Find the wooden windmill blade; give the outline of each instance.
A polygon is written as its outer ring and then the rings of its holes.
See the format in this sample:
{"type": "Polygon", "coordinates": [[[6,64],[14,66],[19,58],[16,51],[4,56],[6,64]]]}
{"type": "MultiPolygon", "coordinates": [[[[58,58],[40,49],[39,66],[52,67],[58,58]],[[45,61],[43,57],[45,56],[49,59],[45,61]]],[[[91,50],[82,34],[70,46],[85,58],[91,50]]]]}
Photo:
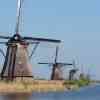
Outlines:
{"type": "MultiPolygon", "coordinates": [[[[33,44],[35,44],[35,45],[32,50],[31,55],[30,54],[29,59],[31,59],[35,52],[39,44],[39,42],[37,42],[33,44]]],[[[29,44],[30,44],[30,43],[29,42],[29,44]]]]}
{"type": "Polygon", "coordinates": [[[7,42],[0,42],[0,44],[7,44],[7,42]]]}
{"type": "Polygon", "coordinates": [[[58,80],[63,79],[61,77],[62,75],[60,67],[63,65],[59,65],[61,64],[57,62],[59,49],[59,46],[57,44],[56,48],[55,57],[53,66],[51,76],[51,80],[58,80]]]}
{"type": "Polygon", "coordinates": [[[22,5],[24,0],[17,0],[17,10],[16,21],[15,34],[19,34],[20,22],[21,17],[21,13],[22,5]]]}
{"type": "Polygon", "coordinates": [[[49,66],[49,64],[53,65],[53,63],[45,63],[47,62],[43,63],[39,62],[38,64],[48,64],[49,66]]]}
{"type": "Polygon", "coordinates": [[[59,49],[59,46],[56,46],[56,51],[55,56],[55,60],[54,61],[56,65],[57,62],[59,49]]]}
{"type": "Polygon", "coordinates": [[[0,52],[3,56],[5,58],[6,57],[4,52],[0,47],[0,52]]]}
{"type": "Polygon", "coordinates": [[[78,71],[78,67],[77,69],[76,65],[74,58],[72,63],[73,65],[73,69],[77,71],[78,71]]]}
{"type": "Polygon", "coordinates": [[[73,68],[76,68],[76,64],[74,58],[72,64],[73,62],[73,68]]]}
{"type": "Polygon", "coordinates": [[[10,39],[12,37],[8,36],[0,36],[0,39],[10,39]]]}
{"type": "Polygon", "coordinates": [[[49,42],[56,43],[60,43],[62,41],[60,40],[50,39],[46,38],[42,38],[30,37],[23,37],[23,39],[28,40],[36,41],[43,42],[49,42]]]}
{"type": "Polygon", "coordinates": [[[68,63],[64,63],[60,62],[62,63],[57,62],[57,65],[58,63],[61,67],[68,66],[72,66],[74,64],[68,63]]]}
{"type": "Polygon", "coordinates": [[[40,62],[37,64],[46,64],[53,65],[57,64],[58,51],[58,46],[56,46],[56,51],[54,61],[54,63],[48,62],[40,62]]]}

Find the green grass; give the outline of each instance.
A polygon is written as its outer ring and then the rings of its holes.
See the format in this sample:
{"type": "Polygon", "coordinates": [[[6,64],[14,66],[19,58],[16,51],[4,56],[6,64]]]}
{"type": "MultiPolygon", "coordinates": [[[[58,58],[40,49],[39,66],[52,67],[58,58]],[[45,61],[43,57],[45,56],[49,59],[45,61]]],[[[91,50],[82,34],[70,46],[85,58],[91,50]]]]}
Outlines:
{"type": "Polygon", "coordinates": [[[82,79],[78,80],[66,80],[64,83],[64,85],[76,85],[80,87],[86,86],[90,84],[90,81],[86,79],[82,79]]]}

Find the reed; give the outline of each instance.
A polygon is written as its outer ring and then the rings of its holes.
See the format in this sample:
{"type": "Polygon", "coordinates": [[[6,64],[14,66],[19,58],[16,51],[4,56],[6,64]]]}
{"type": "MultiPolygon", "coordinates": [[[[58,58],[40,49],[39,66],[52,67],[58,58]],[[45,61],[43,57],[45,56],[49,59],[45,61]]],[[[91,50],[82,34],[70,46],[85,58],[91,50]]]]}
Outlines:
{"type": "Polygon", "coordinates": [[[51,92],[49,91],[53,92],[62,91],[75,90],[79,89],[79,85],[78,87],[77,83],[70,81],[59,80],[57,81],[58,80],[53,81],[49,80],[35,80],[31,79],[19,80],[18,79],[12,82],[10,81],[0,81],[0,93],[25,93],[40,92],[51,92]]]}
{"type": "Polygon", "coordinates": [[[64,91],[65,89],[65,88],[62,82],[58,81],[57,83],[57,81],[53,81],[39,80],[32,80],[28,81],[30,80],[25,80],[21,81],[17,80],[18,81],[9,82],[11,81],[0,81],[0,93],[14,93],[29,92],[34,92],[32,91],[37,92],[41,92],[56,91],[64,91]]]}

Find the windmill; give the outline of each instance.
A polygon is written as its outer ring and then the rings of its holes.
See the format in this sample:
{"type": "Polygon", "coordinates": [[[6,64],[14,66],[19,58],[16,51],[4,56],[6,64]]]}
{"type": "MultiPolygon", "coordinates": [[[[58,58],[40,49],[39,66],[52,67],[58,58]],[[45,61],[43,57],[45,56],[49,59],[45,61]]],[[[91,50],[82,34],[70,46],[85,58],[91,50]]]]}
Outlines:
{"type": "Polygon", "coordinates": [[[78,70],[76,67],[76,64],[74,59],[72,64],[73,66],[73,67],[69,72],[69,80],[73,80],[74,78],[74,76],[78,70]]]}
{"type": "MultiPolygon", "coordinates": [[[[17,13],[17,19],[16,23],[15,34],[12,36],[0,36],[0,40],[1,39],[7,40],[7,42],[2,42],[1,40],[0,44],[3,44],[7,46],[7,49],[4,63],[1,73],[1,79],[13,80],[17,77],[33,77],[32,72],[32,68],[30,64],[29,65],[28,54],[27,49],[30,44],[35,44],[35,48],[34,46],[32,53],[30,57],[30,59],[36,49],[39,43],[42,42],[60,43],[61,42],[60,40],[50,39],[44,38],[28,37],[22,37],[19,31],[20,18],[22,6],[23,0],[18,0],[17,13]]],[[[0,50],[2,54],[3,54],[2,50],[0,50]]]]}
{"type": "Polygon", "coordinates": [[[56,51],[55,56],[54,63],[37,63],[40,64],[47,64],[51,66],[52,66],[51,80],[62,80],[63,78],[62,74],[63,76],[63,74],[61,70],[61,68],[67,65],[68,66],[69,64],[69,66],[73,64],[69,63],[65,63],[59,62],[57,60],[58,58],[58,54],[59,46],[56,46],[56,51]]]}

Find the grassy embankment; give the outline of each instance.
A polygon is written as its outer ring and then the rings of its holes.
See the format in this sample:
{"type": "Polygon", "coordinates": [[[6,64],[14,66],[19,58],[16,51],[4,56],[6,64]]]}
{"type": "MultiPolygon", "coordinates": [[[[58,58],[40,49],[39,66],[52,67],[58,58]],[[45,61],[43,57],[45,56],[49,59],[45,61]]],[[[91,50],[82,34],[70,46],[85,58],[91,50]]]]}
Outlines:
{"type": "Polygon", "coordinates": [[[70,85],[75,86],[79,88],[82,87],[87,86],[91,83],[90,82],[89,80],[83,80],[79,79],[81,80],[70,80],[72,81],[66,80],[64,83],[64,84],[67,88],[68,85],[72,86],[70,85]]]}
{"type": "Polygon", "coordinates": [[[69,81],[66,80],[64,83],[65,86],[69,85],[67,84],[77,86],[78,88],[90,85],[92,82],[89,76],[85,76],[84,74],[81,74],[78,80],[69,80],[71,81],[67,80],[69,81]]]}
{"type": "Polygon", "coordinates": [[[12,82],[8,81],[0,81],[0,93],[25,93],[29,92],[27,93],[38,92],[42,92],[57,91],[62,91],[71,90],[75,90],[79,89],[79,88],[84,86],[89,85],[90,81],[85,79],[83,80],[84,79],[76,80],[69,81],[69,80],[56,81],[40,80],[30,80],[24,79],[26,80],[21,81],[23,80],[17,80],[12,82]]]}
{"type": "Polygon", "coordinates": [[[12,82],[8,81],[10,82],[4,81],[0,81],[0,93],[22,93],[25,92],[23,93],[30,92],[42,92],[57,91],[64,91],[65,89],[64,84],[63,86],[63,81],[54,81],[40,80],[24,80],[22,81],[14,81],[12,82]]]}

